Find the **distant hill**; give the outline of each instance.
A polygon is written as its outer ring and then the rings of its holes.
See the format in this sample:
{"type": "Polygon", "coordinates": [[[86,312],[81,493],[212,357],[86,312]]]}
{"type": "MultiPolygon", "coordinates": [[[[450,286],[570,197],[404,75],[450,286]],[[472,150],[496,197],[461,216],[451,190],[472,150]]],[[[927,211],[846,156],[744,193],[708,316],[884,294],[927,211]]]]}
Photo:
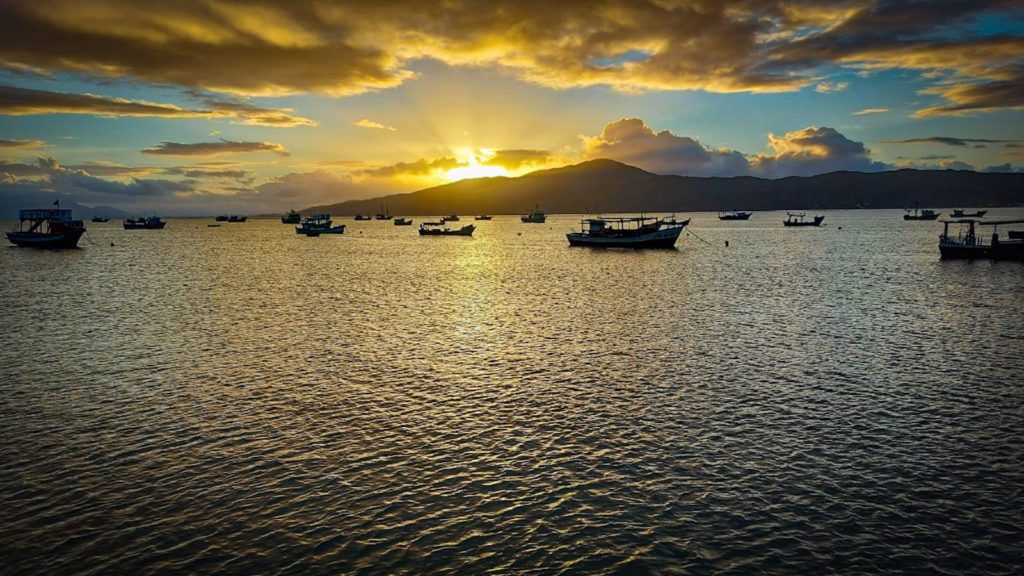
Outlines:
{"type": "Polygon", "coordinates": [[[522,214],[538,205],[547,213],[618,212],[682,212],[745,209],[753,210],[883,208],[967,206],[972,207],[1024,205],[1024,174],[939,170],[902,170],[876,173],[837,172],[810,177],[791,177],[774,180],[753,177],[707,178],[658,175],[610,160],[595,160],[571,166],[535,172],[516,178],[503,177],[470,179],[414,192],[308,208],[303,213],[326,212],[336,215],[373,214],[384,204],[392,214],[522,214]]]}
{"type": "MultiPolygon", "coordinates": [[[[39,208],[56,208],[52,204],[52,198],[42,197],[35,193],[26,193],[0,197],[0,220],[17,220],[20,209],[39,208]]],[[[90,219],[95,216],[101,216],[118,219],[131,216],[130,214],[116,208],[105,206],[88,207],[63,198],[60,208],[71,209],[75,218],[84,219],[90,219]]]]}

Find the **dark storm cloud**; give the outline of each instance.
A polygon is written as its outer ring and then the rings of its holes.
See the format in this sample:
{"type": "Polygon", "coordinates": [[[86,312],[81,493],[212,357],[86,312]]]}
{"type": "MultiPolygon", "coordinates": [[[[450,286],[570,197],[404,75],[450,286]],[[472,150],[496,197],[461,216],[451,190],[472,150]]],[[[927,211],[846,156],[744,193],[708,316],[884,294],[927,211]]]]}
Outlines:
{"type": "Polygon", "coordinates": [[[142,153],[156,155],[191,156],[204,156],[230,154],[266,152],[271,152],[287,157],[289,153],[281,144],[270,142],[239,142],[224,140],[216,142],[186,143],[180,143],[164,141],[152,147],[141,150],[142,153]]]}
{"type": "Polygon", "coordinates": [[[923,143],[940,144],[952,146],[966,146],[970,143],[1010,143],[1007,147],[1015,146],[1011,143],[1019,142],[1019,140],[993,139],[977,138],[967,138],[940,136],[932,136],[894,140],[885,140],[884,143],[897,144],[916,144],[923,143]]]}

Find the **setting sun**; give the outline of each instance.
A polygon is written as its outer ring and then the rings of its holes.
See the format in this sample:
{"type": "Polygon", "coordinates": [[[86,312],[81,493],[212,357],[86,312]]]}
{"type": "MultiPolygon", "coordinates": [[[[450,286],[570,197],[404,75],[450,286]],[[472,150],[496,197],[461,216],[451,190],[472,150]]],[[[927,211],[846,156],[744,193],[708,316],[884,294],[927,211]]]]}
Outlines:
{"type": "Polygon", "coordinates": [[[468,178],[507,176],[508,172],[504,167],[496,166],[488,166],[476,164],[468,166],[451,169],[445,174],[445,178],[450,181],[456,181],[468,178]]]}

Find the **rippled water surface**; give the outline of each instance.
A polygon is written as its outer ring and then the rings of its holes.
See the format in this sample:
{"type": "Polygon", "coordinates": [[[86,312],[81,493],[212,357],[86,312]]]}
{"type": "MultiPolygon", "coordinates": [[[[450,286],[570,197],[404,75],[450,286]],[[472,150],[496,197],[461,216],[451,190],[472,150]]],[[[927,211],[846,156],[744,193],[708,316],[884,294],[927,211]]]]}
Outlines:
{"type": "MultiPolygon", "coordinates": [[[[555,216],[545,225],[525,225],[510,216],[480,223],[474,238],[426,238],[386,222],[351,222],[345,236],[307,238],[270,219],[208,229],[207,220],[171,219],[164,231],[123,231],[119,222],[92,224],[80,250],[52,252],[0,247],[0,537],[2,573],[407,573],[985,573],[1021,574],[1024,559],[1024,264],[939,261],[936,244],[941,223],[903,222],[898,211],[829,212],[822,229],[784,229],[781,213],[756,213],[750,222],[724,222],[699,213],[676,251],[601,251],[568,247],[564,237],[577,217],[555,216]]],[[[994,210],[990,217],[1021,217],[1021,210],[994,210]]]]}

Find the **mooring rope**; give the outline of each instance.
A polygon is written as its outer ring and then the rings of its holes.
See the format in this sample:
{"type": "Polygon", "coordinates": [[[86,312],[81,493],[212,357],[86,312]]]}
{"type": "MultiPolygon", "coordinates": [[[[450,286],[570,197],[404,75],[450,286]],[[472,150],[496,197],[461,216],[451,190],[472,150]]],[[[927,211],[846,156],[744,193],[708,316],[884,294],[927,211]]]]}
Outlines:
{"type": "Polygon", "coordinates": [[[687,228],[687,233],[693,236],[710,246],[713,246],[713,244],[699,236],[691,230],[687,228]]]}

